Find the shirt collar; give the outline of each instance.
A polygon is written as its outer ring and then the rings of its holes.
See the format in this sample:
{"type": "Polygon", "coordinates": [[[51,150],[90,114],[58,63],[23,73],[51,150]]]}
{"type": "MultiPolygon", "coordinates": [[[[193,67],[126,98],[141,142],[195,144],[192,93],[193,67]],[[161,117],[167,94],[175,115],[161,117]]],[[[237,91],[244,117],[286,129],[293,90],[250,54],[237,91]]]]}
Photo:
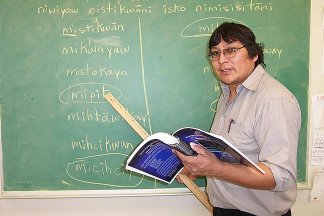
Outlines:
{"type": "Polygon", "coordinates": [[[259,85],[261,81],[263,74],[264,76],[265,71],[262,65],[259,64],[250,75],[241,85],[248,89],[252,91],[255,91],[259,85]]]}

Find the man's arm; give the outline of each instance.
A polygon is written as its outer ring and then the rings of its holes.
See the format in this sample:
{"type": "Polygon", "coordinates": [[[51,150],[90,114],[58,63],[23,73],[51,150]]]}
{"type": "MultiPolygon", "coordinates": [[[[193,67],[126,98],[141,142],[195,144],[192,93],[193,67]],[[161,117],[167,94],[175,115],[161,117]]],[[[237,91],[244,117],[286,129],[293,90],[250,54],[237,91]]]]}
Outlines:
{"type": "Polygon", "coordinates": [[[265,175],[253,168],[242,164],[233,164],[221,161],[212,153],[207,151],[206,149],[199,145],[193,145],[192,148],[199,154],[196,156],[186,156],[177,151],[175,152],[185,166],[184,174],[189,174],[188,171],[190,171],[189,177],[193,178],[195,176],[203,176],[214,177],[218,179],[244,187],[249,188],[257,189],[270,190],[274,188],[276,184],[272,173],[270,169],[265,165],[261,163],[257,164],[265,171],[265,175]]]}

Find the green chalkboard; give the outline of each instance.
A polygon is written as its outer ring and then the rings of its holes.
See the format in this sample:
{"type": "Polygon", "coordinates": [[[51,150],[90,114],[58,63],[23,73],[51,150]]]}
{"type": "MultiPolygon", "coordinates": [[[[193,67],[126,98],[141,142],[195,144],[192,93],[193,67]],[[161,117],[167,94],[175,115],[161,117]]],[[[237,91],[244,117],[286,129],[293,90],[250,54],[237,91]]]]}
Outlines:
{"type": "Polygon", "coordinates": [[[18,0],[7,1],[0,0],[0,30],[1,34],[0,57],[1,141],[2,145],[3,191],[24,191],[117,190],[177,188],[184,187],[176,183],[165,185],[127,171],[123,168],[126,159],[141,139],[106,101],[102,95],[110,92],[127,108],[135,119],[150,133],[161,131],[171,133],[180,127],[189,126],[209,130],[219,93],[219,87],[206,58],[206,45],[211,32],[223,21],[233,21],[245,24],[253,29],[259,41],[265,43],[265,58],[268,72],[286,85],[297,97],[301,105],[303,122],[298,153],[298,182],[306,182],[307,116],[308,93],[310,1],[298,0],[292,1],[270,0],[207,0],[203,1],[175,0],[170,1],[150,0],[115,0],[107,1],[91,0],[36,0],[32,1],[18,0]]]}

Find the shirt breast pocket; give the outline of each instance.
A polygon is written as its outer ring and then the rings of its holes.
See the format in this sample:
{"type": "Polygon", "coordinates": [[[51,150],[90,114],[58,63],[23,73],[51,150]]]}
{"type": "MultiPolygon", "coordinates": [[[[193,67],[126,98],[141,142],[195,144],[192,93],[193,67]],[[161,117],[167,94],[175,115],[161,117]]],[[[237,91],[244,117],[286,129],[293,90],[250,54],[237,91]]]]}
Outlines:
{"type": "Polygon", "coordinates": [[[234,123],[236,124],[232,124],[226,138],[237,148],[246,155],[246,156],[255,158],[256,154],[259,150],[258,146],[252,132],[251,128],[239,121],[238,121],[234,123]]]}

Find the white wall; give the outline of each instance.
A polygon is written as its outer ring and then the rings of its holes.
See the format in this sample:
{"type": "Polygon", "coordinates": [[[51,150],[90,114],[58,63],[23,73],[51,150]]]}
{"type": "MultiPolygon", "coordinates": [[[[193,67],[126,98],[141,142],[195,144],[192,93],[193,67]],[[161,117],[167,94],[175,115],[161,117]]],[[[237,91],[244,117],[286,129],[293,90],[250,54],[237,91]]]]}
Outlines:
{"type": "MultiPolygon", "coordinates": [[[[0,199],[0,216],[18,216],[22,215],[27,216],[31,215],[36,216],[87,216],[92,215],[99,216],[103,215],[108,216],[112,215],[121,216],[141,216],[145,215],[163,216],[167,215],[178,216],[186,215],[187,216],[206,216],[211,215],[204,207],[194,196],[187,194],[188,195],[166,196],[152,196],[130,197],[86,198],[65,198],[27,199],[0,199]]],[[[312,5],[311,28],[311,41],[310,72],[310,96],[318,93],[324,90],[324,72],[322,68],[323,58],[323,10],[324,0],[311,0],[312,5]]],[[[309,184],[304,186],[309,189],[299,190],[297,200],[292,210],[294,216],[324,216],[324,199],[319,201],[309,202],[309,194],[312,183],[312,173],[315,167],[309,166],[309,184]]],[[[308,142],[311,143],[312,139],[312,132],[311,121],[309,124],[309,138],[308,142]]]]}
{"type": "Polygon", "coordinates": [[[194,216],[200,216],[209,215],[207,210],[191,195],[184,196],[164,196],[142,197],[128,197],[106,198],[75,198],[53,199],[29,199],[9,200],[11,199],[0,200],[0,216],[18,216],[22,215],[27,216],[106,216],[145,216],[147,215],[162,216],[168,215],[173,216],[181,216],[185,215],[194,216]]]}
{"type": "MultiPolygon", "coordinates": [[[[210,216],[209,212],[191,195],[183,195],[179,196],[139,197],[96,198],[69,198],[47,199],[4,199],[0,200],[0,215],[3,216],[83,216],[143,216],[151,215],[158,216],[210,216]]],[[[308,200],[309,190],[299,190],[297,201],[292,210],[293,216],[324,216],[324,201],[310,202],[308,200]]]]}

